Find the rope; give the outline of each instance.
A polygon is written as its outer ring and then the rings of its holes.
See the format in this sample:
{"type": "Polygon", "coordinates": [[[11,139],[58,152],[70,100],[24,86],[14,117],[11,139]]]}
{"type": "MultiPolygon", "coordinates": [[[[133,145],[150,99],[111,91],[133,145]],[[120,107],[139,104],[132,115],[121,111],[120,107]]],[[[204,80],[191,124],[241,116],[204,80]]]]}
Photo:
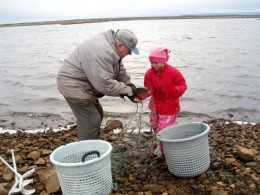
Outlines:
{"type": "MultiPolygon", "coordinates": [[[[142,124],[144,116],[144,106],[143,101],[140,102],[135,104],[134,109],[130,117],[130,119],[126,128],[127,131],[130,127],[130,126],[134,121],[135,118],[136,120],[136,124],[130,129],[132,129],[129,135],[131,135],[131,140],[133,137],[134,144],[135,142],[134,149],[140,149],[141,139],[141,134],[142,124]],[[138,129],[138,133],[134,134],[134,129],[138,129]]],[[[120,172],[124,166],[127,160],[128,154],[132,151],[128,151],[128,149],[127,148],[123,149],[117,149],[115,147],[112,153],[113,157],[113,161],[117,164],[113,167],[113,172],[116,174],[120,172]]],[[[147,159],[145,156],[143,163],[147,163],[151,160],[152,156],[150,155],[149,154],[151,150],[154,150],[153,145],[156,141],[156,136],[152,133],[153,137],[151,139],[150,143],[147,148],[146,146],[145,149],[140,156],[144,157],[144,155],[147,155],[147,159]]],[[[151,124],[151,132],[154,132],[153,128],[151,124]]],[[[155,111],[152,113],[156,115],[155,111]]],[[[141,159],[136,159],[136,161],[140,160],[141,159]]],[[[134,163],[135,161],[131,162],[134,163]]],[[[154,107],[154,102],[153,105],[154,107]]]]}

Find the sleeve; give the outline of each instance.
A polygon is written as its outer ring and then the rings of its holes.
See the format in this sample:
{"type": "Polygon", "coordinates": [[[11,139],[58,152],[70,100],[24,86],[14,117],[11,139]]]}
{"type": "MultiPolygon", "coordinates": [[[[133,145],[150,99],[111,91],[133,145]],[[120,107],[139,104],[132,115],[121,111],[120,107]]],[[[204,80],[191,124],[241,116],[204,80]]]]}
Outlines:
{"type": "Polygon", "coordinates": [[[137,92],[135,97],[139,100],[144,100],[152,95],[151,91],[147,92],[145,92],[141,93],[137,92]]]}
{"type": "Polygon", "coordinates": [[[151,69],[149,69],[146,73],[144,79],[144,86],[150,90],[151,95],[153,94],[154,96],[155,92],[155,87],[153,85],[151,71],[151,69]]]}
{"type": "Polygon", "coordinates": [[[83,71],[84,71],[93,87],[99,92],[105,95],[112,96],[117,96],[120,94],[126,94],[130,96],[132,95],[132,91],[131,87],[127,86],[124,82],[130,82],[130,78],[123,67],[122,72],[123,73],[118,73],[122,76],[120,78],[124,76],[126,77],[125,80],[119,79],[117,82],[117,78],[115,78],[116,73],[115,72],[114,66],[118,65],[113,62],[113,58],[108,56],[104,57],[100,53],[93,57],[91,61],[89,61],[89,64],[83,65],[83,71]]]}
{"type": "Polygon", "coordinates": [[[139,100],[144,100],[152,95],[152,87],[153,89],[152,85],[151,78],[149,71],[150,70],[148,70],[145,75],[144,80],[144,86],[150,90],[147,92],[137,92],[136,94],[136,98],[139,100]]]}
{"type": "Polygon", "coordinates": [[[185,92],[187,88],[186,80],[185,79],[181,73],[181,72],[176,69],[175,68],[175,73],[173,78],[174,82],[174,86],[171,88],[171,92],[173,96],[173,97],[178,98],[182,96],[185,92]]]}
{"type": "Polygon", "coordinates": [[[125,83],[127,85],[131,84],[131,77],[127,72],[123,64],[121,62],[119,66],[119,71],[117,76],[116,79],[117,81],[125,83]]]}

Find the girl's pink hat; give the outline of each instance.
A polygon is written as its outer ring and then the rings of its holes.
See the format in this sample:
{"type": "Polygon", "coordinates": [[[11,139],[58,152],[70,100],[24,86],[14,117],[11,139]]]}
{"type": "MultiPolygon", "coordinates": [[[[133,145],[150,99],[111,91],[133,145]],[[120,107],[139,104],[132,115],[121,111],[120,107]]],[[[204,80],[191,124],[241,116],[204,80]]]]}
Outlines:
{"type": "Polygon", "coordinates": [[[150,62],[166,63],[168,61],[169,57],[170,50],[168,48],[162,47],[153,47],[150,52],[149,58],[150,62]]]}

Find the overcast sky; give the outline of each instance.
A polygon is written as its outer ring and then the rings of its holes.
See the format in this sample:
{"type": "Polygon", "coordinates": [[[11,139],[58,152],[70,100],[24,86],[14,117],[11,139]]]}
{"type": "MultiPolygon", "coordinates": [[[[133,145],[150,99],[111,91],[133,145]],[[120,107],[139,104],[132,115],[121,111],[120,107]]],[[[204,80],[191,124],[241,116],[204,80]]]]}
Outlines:
{"type": "Polygon", "coordinates": [[[124,0],[50,0],[0,0],[0,23],[10,23],[25,22],[46,21],[76,19],[97,18],[120,17],[156,16],[193,14],[214,13],[225,13],[248,12],[260,12],[260,0],[124,0]]]}

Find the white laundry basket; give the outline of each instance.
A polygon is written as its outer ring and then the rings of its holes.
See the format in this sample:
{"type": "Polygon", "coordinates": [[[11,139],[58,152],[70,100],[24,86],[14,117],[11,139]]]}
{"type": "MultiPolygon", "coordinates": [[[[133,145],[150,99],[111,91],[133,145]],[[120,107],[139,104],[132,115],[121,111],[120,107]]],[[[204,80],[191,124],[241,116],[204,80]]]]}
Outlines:
{"type": "Polygon", "coordinates": [[[109,142],[102,140],[85,140],[83,141],[75,142],[64,145],[59,147],[52,152],[50,156],[50,160],[55,166],[57,172],[63,195],[101,195],[105,195],[109,194],[112,190],[113,183],[112,180],[111,165],[110,154],[112,150],[112,146],[109,142]]]}
{"type": "Polygon", "coordinates": [[[162,143],[167,165],[169,170],[173,175],[184,178],[197,176],[201,174],[206,171],[209,167],[210,163],[209,146],[208,141],[208,135],[210,128],[209,124],[198,122],[194,122],[188,123],[174,125],[166,128],[162,130],[156,135],[156,139],[157,139],[162,143]]]}

